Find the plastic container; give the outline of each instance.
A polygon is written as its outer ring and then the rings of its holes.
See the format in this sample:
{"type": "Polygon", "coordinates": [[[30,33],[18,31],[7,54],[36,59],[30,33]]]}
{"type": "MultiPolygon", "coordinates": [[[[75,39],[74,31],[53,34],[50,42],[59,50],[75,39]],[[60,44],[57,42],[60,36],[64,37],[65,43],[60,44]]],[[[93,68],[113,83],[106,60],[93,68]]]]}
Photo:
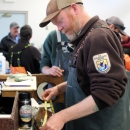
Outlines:
{"type": "Polygon", "coordinates": [[[19,93],[19,124],[20,128],[25,129],[30,129],[32,125],[32,110],[30,97],[30,93],[28,92],[21,92],[23,93],[19,93]]]}
{"type": "Polygon", "coordinates": [[[10,74],[9,62],[7,60],[6,63],[6,74],[10,74]]]}
{"type": "Polygon", "coordinates": [[[6,60],[4,56],[3,57],[3,53],[0,53],[0,75],[7,73],[6,72],[6,60]]]}

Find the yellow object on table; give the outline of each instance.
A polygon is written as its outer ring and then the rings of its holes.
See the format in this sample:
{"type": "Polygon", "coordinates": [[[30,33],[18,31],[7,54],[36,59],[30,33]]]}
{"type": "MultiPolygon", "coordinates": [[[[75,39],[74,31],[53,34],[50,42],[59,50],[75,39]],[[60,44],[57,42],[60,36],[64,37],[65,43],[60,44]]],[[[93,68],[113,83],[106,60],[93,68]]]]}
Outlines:
{"type": "MultiPolygon", "coordinates": [[[[47,115],[48,117],[47,112],[47,101],[45,101],[44,104],[45,114],[42,126],[44,126],[47,121],[47,115]]],[[[50,100],[50,105],[52,113],[52,114],[56,113],[54,111],[53,103],[52,105],[52,100],[50,100]]]]}

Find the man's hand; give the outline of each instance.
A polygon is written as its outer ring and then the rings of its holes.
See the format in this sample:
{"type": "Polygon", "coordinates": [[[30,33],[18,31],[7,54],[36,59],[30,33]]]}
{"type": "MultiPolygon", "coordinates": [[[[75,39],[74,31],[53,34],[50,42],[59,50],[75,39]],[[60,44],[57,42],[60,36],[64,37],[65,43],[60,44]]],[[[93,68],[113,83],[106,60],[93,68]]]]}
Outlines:
{"type": "Polygon", "coordinates": [[[63,127],[65,123],[63,119],[63,115],[62,117],[58,112],[57,114],[55,114],[49,118],[47,122],[44,126],[39,129],[41,130],[61,130],[63,127]]]}
{"type": "Polygon", "coordinates": [[[87,97],[81,101],[77,103],[76,104],[69,107],[55,114],[51,117],[49,119],[45,125],[40,129],[42,130],[61,130],[64,124],[70,121],[81,118],[82,117],[84,117],[92,114],[98,111],[99,111],[99,110],[92,96],[91,95],[87,97]],[[86,104],[88,105],[85,105],[86,104]]]}
{"type": "Polygon", "coordinates": [[[48,101],[50,101],[51,100],[53,96],[57,96],[58,95],[62,92],[65,92],[66,88],[67,82],[63,82],[63,83],[57,85],[44,91],[44,93],[42,95],[43,100],[48,101]]]}
{"type": "Polygon", "coordinates": [[[52,66],[50,69],[48,66],[46,66],[42,69],[42,73],[45,74],[55,76],[61,77],[63,74],[61,74],[65,71],[56,66],[52,66]]]}
{"type": "Polygon", "coordinates": [[[44,93],[42,95],[43,100],[50,101],[51,100],[53,96],[57,96],[59,94],[59,90],[57,86],[56,86],[52,88],[50,88],[44,91],[44,93]]]}

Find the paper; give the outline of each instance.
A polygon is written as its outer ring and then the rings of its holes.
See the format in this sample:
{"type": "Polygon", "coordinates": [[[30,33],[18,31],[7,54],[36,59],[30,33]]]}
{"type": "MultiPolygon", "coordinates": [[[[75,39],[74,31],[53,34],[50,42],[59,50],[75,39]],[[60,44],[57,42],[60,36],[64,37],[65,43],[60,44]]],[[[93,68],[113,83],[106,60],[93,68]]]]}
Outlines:
{"type": "Polygon", "coordinates": [[[8,77],[6,81],[7,82],[4,82],[5,87],[6,86],[15,87],[27,87],[32,85],[33,81],[30,79],[25,81],[17,82],[16,82],[14,78],[10,78],[8,77]]]}

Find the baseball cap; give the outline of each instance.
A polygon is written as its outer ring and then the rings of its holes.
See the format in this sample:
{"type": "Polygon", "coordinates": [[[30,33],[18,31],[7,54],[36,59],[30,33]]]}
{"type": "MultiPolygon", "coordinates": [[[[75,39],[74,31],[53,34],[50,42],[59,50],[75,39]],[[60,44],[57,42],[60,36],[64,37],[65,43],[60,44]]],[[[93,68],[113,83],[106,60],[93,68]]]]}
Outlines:
{"type": "Polygon", "coordinates": [[[10,28],[19,28],[19,26],[16,22],[12,22],[10,25],[10,28]]]}
{"type": "Polygon", "coordinates": [[[117,17],[113,16],[107,19],[106,20],[107,23],[110,24],[114,24],[115,27],[117,27],[122,35],[127,35],[124,31],[125,29],[123,21],[117,17]]]}
{"type": "Polygon", "coordinates": [[[82,1],[83,0],[50,0],[50,1],[47,6],[46,12],[46,16],[43,21],[39,24],[40,27],[44,27],[45,26],[49,23],[51,19],[55,17],[62,9],[67,7],[71,5],[72,3],[83,4],[82,1]]]}

